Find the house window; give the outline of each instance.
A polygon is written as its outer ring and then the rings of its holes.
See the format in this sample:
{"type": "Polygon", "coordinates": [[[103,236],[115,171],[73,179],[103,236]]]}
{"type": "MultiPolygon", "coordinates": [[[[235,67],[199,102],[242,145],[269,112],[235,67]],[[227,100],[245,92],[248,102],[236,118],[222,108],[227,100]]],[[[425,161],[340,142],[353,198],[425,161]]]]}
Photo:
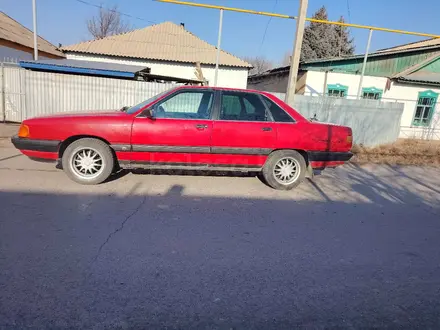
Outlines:
{"type": "Polygon", "coordinates": [[[419,93],[413,121],[413,126],[429,126],[434,113],[437,100],[439,94],[429,90],[419,93]]]}
{"type": "Polygon", "coordinates": [[[363,88],[362,91],[362,98],[367,99],[371,99],[380,100],[382,97],[383,90],[374,87],[371,87],[367,88],[363,88]]]}
{"type": "Polygon", "coordinates": [[[347,96],[348,87],[343,85],[337,84],[330,84],[328,85],[327,86],[327,95],[333,97],[346,98],[347,96]]]}

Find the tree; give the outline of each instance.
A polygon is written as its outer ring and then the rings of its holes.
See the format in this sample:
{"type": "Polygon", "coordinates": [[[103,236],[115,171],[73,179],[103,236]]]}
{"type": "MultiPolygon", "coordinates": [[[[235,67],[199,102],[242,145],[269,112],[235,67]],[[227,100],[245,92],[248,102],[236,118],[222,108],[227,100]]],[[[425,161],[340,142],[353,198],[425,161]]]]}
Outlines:
{"type": "MultiPolygon", "coordinates": [[[[301,57],[301,61],[330,57],[332,53],[332,47],[331,40],[334,35],[332,26],[331,25],[313,22],[304,28],[304,37],[302,46],[301,57]]],[[[325,7],[323,5],[311,18],[322,20],[328,20],[328,15],[325,7]]]]}
{"type": "MultiPolygon", "coordinates": [[[[301,61],[338,57],[346,55],[350,55],[354,53],[354,40],[350,37],[348,29],[345,27],[315,22],[311,22],[308,26],[305,27],[301,55],[301,61]]],[[[328,15],[325,7],[323,5],[313,16],[313,18],[321,20],[328,20],[328,15]]],[[[343,22],[343,17],[338,21],[343,22]]]]}
{"type": "MultiPolygon", "coordinates": [[[[335,25],[334,27],[335,33],[335,42],[334,47],[337,52],[337,56],[340,57],[354,54],[355,47],[354,44],[354,40],[350,35],[348,28],[344,26],[335,25]]],[[[339,22],[343,23],[345,22],[343,17],[342,15],[338,21],[339,22]]]]}
{"type": "Polygon", "coordinates": [[[95,39],[100,39],[104,38],[108,36],[119,34],[127,32],[131,30],[129,23],[123,21],[120,14],[117,10],[116,4],[114,7],[108,9],[101,7],[97,16],[93,16],[92,18],[87,20],[87,27],[89,32],[93,37],[95,39]]]}
{"type": "Polygon", "coordinates": [[[273,63],[269,60],[264,57],[260,56],[255,56],[257,57],[245,57],[244,60],[252,65],[254,67],[249,71],[249,75],[252,75],[259,74],[273,68],[273,63]]]}

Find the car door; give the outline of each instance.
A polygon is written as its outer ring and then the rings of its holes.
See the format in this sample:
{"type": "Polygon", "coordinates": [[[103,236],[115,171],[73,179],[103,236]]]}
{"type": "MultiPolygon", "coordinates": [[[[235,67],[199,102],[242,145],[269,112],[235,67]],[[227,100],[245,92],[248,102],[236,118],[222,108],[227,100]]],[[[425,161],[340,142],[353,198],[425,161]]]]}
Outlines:
{"type": "Polygon", "coordinates": [[[206,163],[210,152],[212,125],[211,113],[214,101],[214,91],[207,89],[179,89],[174,93],[152,105],[153,118],[147,118],[141,114],[134,119],[131,138],[132,150],[131,159],[132,163],[149,163],[175,165],[186,165],[206,163]]]}
{"type": "Polygon", "coordinates": [[[269,112],[268,111],[259,94],[247,92],[233,91],[220,91],[220,104],[213,125],[211,143],[212,162],[217,163],[227,163],[233,165],[254,167],[263,165],[268,155],[276,145],[276,127],[269,112]]]}

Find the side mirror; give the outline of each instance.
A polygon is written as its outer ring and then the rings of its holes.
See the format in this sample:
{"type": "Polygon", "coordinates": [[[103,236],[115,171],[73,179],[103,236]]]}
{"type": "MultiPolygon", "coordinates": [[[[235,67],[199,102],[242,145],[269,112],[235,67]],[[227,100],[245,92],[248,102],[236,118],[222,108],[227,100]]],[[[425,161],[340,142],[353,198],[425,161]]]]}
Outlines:
{"type": "Polygon", "coordinates": [[[144,117],[148,118],[153,119],[155,118],[154,114],[154,110],[151,108],[147,108],[147,109],[143,111],[143,117],[144,117]]]}

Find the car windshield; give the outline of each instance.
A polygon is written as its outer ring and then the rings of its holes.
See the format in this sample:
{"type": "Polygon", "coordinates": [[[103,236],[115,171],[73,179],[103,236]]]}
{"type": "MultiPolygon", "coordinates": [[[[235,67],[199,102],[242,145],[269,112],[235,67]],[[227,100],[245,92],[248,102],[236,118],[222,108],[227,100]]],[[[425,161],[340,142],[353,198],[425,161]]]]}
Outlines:
{"type": "Polygon", "coordinates": [[[128,108],[126,111],[126,113],[131,114],[135,113],[145,106],[153,102],[162,96],[170,92],[177,87],[173,87],[162,92],[138,104],[128,108]]]}

